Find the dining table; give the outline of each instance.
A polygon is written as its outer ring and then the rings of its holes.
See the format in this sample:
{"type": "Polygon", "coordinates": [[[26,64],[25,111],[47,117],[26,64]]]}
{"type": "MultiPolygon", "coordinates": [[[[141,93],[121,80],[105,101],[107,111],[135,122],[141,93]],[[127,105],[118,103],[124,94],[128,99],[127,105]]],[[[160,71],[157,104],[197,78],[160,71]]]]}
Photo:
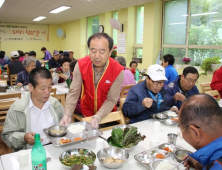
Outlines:
{"type": "MultiPolygon", "coordinates": [[[[126,164],[122,167],[117,169],[126,170],[146,170],[146,168],[137,162],[134,158],[135,155],[142,152],[150,149],[150,140],[154,138],[158,139],[160,144],[164,143],[168,143],[168,139],[167,134],[172,133],[179,134],[180,130],[177,124],[173,125],[167,125],[160,123],[160,132],[154,132],[153,127],[155,120],[150,119],[136,123],[130,125],[132,126],[136,126],[141,134],[147,136],[143,141],[139,142],[135,149],[131,152],[129,152],[129,159],[126,164]]],[[[55,146],[51,144],[44,146],[46,153],[47,157],[50,157],[51,159],[47,164],[47,170],[60,170],[67,169],[60,163],[59,158],[60,155],[67,150],[77,148],[82,148],[92,150],[96,155],[99,150],[110,146],[108,144],[104,139],[97,137],[86,141],[75,144],[70,144],[63,146],[55,146]]],[[[19,166],[16,153],[12,153],[4,155],[0,157],[2,164],[4,170],[31,170],[31,150],[30,148],[29,160],[27,165],[23,166],[19,166]]],[[[195,149],[185,141],[181,135],[179,135],[176,141],[176,145],[177,145],[194,153],[195,149]]],[[[93,165],[96,166],[98,170],[107,170],[107,168],[103,167],[97,157],[93,165]]],[[[111,129],[103,132],[101,136],[106,139],[111,136],[111,129]]],[[[185,169],[182,164],[179,169],[185,169]]]]}

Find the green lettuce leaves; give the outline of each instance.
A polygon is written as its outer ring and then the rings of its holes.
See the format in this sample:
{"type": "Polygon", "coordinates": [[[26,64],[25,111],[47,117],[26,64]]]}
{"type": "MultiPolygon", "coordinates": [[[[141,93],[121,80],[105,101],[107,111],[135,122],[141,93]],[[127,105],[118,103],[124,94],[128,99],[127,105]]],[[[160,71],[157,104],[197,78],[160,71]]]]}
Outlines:
{"type": "Polygon", "coordinates": [[[145,135],[141,136],[141,134],[137,132],[137,127],[132,126],[131,128],[125,128],[123,131],[121,128],[113,129],[112,133],[111,133],[112,135],[108,142],[110,145],[122,148],[130,148],[137,145],[140,141],[145,139],[146,137],[145,135]]]}

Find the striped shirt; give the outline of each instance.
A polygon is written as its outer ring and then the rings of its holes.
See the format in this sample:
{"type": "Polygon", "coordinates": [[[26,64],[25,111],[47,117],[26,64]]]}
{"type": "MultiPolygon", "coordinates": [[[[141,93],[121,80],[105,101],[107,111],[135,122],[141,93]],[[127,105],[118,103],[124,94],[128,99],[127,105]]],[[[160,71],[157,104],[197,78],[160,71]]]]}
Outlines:
{"type": "Polygon", "coordinates": [[[26,70],[22,70],[24,71],[19,72],[17,77],[16,84],[18,83],[22,83],[24,85],[28,85],[29,81],[29,75],[27,71],[26,70]]]}

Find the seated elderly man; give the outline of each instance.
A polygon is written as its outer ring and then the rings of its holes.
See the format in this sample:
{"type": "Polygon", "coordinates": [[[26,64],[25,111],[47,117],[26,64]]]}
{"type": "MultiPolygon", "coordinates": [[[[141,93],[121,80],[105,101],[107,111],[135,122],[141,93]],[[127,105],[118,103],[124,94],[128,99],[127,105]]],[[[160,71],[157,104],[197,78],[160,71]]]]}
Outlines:
{"type": "Polygon", "coordinates": [[[35,68],[30,72],[29,79],[29,87],[30,93],[25,94],[22,98],[13,103],[8,112],[6,118],[4,125],[3,131],[1,135],[4,141],[8,146],[16,151],[23,149],[31,148],[34,143],[34,137],[35,133],[39,133],[41,137],[43,145],[48,144],[49,141],[43,131],[43,129],[54,125],[59,123],[63,115],[63,107],[60,103],[56,98],[50,96],[52,85],[52,76],[49,70],[45,68],[35,68]]]}
{"type": "Polygon", "coordinates": [[[171,109],[172,110],[178,112],[178,108],[179,110],[181,106],[183,101],[190,96],[194,94],[198,94],[199,92],[195,84],[197,81],[199,77],[199,74],[196,68],[192,67],[186,67],[183,71],[182,75],[180,75],[173,81],[166,86],[165,87],[166,91],[167,89],[167,99],[169,103],[168,103],[170,107],[175,106],[177,106],[171,109]]]}
{"type": "Polygon", "coordinates": [[[130,123],[133,123],[145,120],[150,118],[151,115],[156,113],[165,111],[166,110],[170,108],[167,105],[166,91],[163,87],[165,79],[166,80],[167,80],[165,76],[165,71],[163,67],[159,65],[151,65],[148,69],[147,74],[147,78],[141,83],[139,83],[131,88],[129,91],[124,104],[123,105],[122,110],[125,116],[129,117],[130,121],[130,123]]]}
{"type": "Polygon", "coordinates": [[[22,63],[24,68],[26,69],[24,70],[19,73],[18,72],[16,83],[16,85],[20,86],[27,85],[28,85],[29,81],[29,75],[32,70],[36,67],[36,60],[32,57],[27,57],[22,63]]]}
{"type": "MultiPolygon", "coordinates": [[[[190,97],[184,102],[180,110],[179,115],[179,125],[184,139],[197,150],[197,151],[192,154],[188,154],[190,158],[188,162],[185,162],[184,166],[188,169],[192,167],[197,170],[199,169],[208,170],[222,170],[222,111],[218,104],[213,97],[206,94],[198,94],[190,97]]],[[[188,157],[186,156],[184,160],[188,157]]]]}

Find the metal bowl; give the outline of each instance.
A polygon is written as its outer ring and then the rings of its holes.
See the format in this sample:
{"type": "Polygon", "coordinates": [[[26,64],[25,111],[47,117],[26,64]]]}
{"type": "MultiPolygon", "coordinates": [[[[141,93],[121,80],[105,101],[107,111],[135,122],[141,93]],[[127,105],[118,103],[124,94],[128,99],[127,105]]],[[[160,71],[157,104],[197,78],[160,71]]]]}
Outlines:
{"type": "MultiPolygon", "coordinates": [[[[158,165],[163,162],[167,162],[173,165],[174,166],[178,165],[175,163],[175,162],[167,160],[155,160],[157,161],[153,161],[150,166],[151,166],[152,170],[156,170],[158,165]]],[[[175,167],[175,170],[179,170],[178,166],[176,169],[175,167]]],[[[171,167],[171,169],[172,169],[172,168],[171,167]]]]}
{"type": "Polygon", "coordinates": [[[29,87],[30,86],[27,85],[23,86],[24,90],[29,91],[29,87]]]}
{"type": "Polygon", "coordinates": [[[67,127],[66,126],[54,125],[56,126],[51,126],[48,131],[48,132],[50,136],[58,137],[65,136],[65,135],[67,132],[67,127]],[[55,131],[62,131],[57,133],[56,132],[52,132],[54,131],[57,130],[55,131]]]}
{"type": "Polygon", "coordinates": [[[174,156],[178,162],[182,162],[184,157],[187,155],[188,155],[189,151],[185,150],[178,150],[174,152],[174,156]]]}
{"type": "Polygon", "coordinates": [[[96,156],[94,152],[90,150],[81,148],[73,148],[75,149],[70,149],[64,152],[59,156],[59,160],[60,162],[63,166],[64,167],[69,168],[74,165],[71,165],[69,166],[62,163],[62,160],[65,159],[70,158],[70,156],[75,155],[80,156],[84,155],[85,157],[89,157],[92,161],[94,164],[96,157],[96,156]]]}
{"type": "Polygon", "coordinates": [[[131,128],[133,126],[127,125],[119,125],[115,126],[111,129],[115,129],[120,128],[124,130],[126,128],[131,128]]]}
{"type": "Polygon", "coordinates": [[[102,166],[112,169],[119,168],[123,166],[127,163],[127,161],[129,158],[129,153],[125,150],[120,148],[114,147],[111,147],[113,146],[107,148],[101,149],[101,150],[97,152],[97,157],[99,160],[99,161],[102,165],[102,166]],[[125,161],[121,163],[111,164],[102,162],[101,158],[102,159],[104,159],[108,157],[112,157],[121,159],[125,159],[125,161]]]}
{"type": "MultiPolygon", "coordinates": [[[[136,148],[137,145],[130,148],[120,148],[125,150],[129,152],[133,151],[136,148]]],[[[111,144],[108,142],[111,141],[111,138],[112,136],[110,136],[107,140],[107,142],[109,144],[110,147],[113,147],[111,144]]],[[[114,147],[115,147],[115,146],[114,147]]]]}
{"type": "Polygon", "coordinates": [[[169,118],[167,117],[169,116],[164,113],[157,113],[156,115],[155,113],[155,117],[158,119],[162,119],[161,120],[169,118]]]}

